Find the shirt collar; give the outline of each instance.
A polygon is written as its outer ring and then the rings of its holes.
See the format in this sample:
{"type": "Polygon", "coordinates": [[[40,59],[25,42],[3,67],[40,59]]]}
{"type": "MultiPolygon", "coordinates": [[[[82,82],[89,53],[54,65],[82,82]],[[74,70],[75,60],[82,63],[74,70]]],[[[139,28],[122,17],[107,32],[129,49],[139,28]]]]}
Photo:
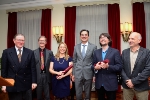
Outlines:
{"type": "Polygon", "coordinates": [[[103,51],[102,49],[102,53],[107,53],[107,52],[109,48],[108,46],[107,50],[103,51]]]}
{"type": "Polygon", "coordinates": [[[86,44],[81,43],[81,46],[84,45],[88,46],[86,45],[88,45],[88,41],[86,44]]]}
{"type": "MultiPolygon", "coordinates": [[[[41,47],[40,49],[39,47],[39,51],[42,51],[41,47]]],[[[42,50],[45,51],[45,48],[42,50]]]]}
{"type": "MultiPolygon", "coordinates": [[[[18,48],[15,46],[16,51],[18,51],[18,48]]],[[[23,47],[22,46],[21,51],[23,51],[23,47]]]]}
{"type": "Polygon", "coordinates": [[[135,53],[136,52],[138,52],[140,48],[140,45],[138,49],[137,47],[137,50],[134,52],[131,50],[133,49],[130,49],[131,52],[135,53]]]}

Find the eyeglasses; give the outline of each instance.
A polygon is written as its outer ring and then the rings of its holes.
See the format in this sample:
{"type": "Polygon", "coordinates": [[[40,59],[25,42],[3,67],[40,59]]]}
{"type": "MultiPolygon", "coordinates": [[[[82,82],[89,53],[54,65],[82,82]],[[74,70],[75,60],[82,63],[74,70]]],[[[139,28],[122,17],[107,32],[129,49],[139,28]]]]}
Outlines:
{"type": "Polygon", "coordinates": [[[24,42],[26,40],[16,39],[16,41],[20,42],[24,42]]]}
{"type": "Polygon", "coordinates": [[[101,37],[98,39],[106,39],[108,37],[101,37]]]}
{"type": "Polygon", "coordinates": [[[39,40],[39,42],[45,42],[45,40],[39,40]]]}

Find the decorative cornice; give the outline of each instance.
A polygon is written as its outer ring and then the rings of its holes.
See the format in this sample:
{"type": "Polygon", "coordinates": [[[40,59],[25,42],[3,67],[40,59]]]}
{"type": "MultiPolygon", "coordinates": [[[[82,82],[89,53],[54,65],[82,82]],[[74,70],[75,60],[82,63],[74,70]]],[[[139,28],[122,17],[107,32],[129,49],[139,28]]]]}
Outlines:
{"type": "Polygon", "coordinates": [[[118,0],[112,0],[110,1],[100,1],[90,2],[86,2],[74,3],[64,4],[65,7],[80,6],[85,6],[90,5],[94,5],[107,4],[112,4],[116,3],[119,4],[121,2],[118,0]]]}
{"type": "Polygon", "coordinates": [[[150,2],[150,0],[132,0],[132,3],[139,2],[150,2]]]}
{"type": "Polygon", "coordinates": [[[118,0],[34,0],[34,1],[20,2],[16,3],[6,4],[0,5],[0,10],[6,10],[11,9],[24,8],[31,7],[44,6],[58,4],[67,4],[72,3],[87,2],[93,2],[97,1],[101,2],[105,1],[103,2],[107,1],[105,2],[110,1],[110,2],[113,1],[120,1],[118,0]]]}

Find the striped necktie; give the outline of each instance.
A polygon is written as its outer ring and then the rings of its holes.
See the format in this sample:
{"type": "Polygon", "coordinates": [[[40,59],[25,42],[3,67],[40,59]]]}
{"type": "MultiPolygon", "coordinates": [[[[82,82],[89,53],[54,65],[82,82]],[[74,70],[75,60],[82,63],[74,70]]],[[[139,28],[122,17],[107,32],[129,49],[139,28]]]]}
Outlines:
{"type": "Polygon", "coordinates": [[[21,62],[21,55],[22,57],[21,53],[21,49],[18,49],[19,53],[18,55],[19,63],[21,62]]]}

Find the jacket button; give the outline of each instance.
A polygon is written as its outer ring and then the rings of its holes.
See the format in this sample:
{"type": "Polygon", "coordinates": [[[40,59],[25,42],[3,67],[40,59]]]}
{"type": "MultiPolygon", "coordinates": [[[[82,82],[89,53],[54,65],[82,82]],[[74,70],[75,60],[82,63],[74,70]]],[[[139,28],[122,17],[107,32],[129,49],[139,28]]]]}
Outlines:
{"type": "Polygon", "coordinates": [[[25,81],[25,80],[24,79],[24,81],[25,81]]]}
{"type": "Polygon", "coordinates": [[[17,74],[16,75],[17,77],[17,74]]]}
{"type": "Polygon", "coordinates": [[[24,74],[25,74],[25,73],[24,72],[24,74]]]}

